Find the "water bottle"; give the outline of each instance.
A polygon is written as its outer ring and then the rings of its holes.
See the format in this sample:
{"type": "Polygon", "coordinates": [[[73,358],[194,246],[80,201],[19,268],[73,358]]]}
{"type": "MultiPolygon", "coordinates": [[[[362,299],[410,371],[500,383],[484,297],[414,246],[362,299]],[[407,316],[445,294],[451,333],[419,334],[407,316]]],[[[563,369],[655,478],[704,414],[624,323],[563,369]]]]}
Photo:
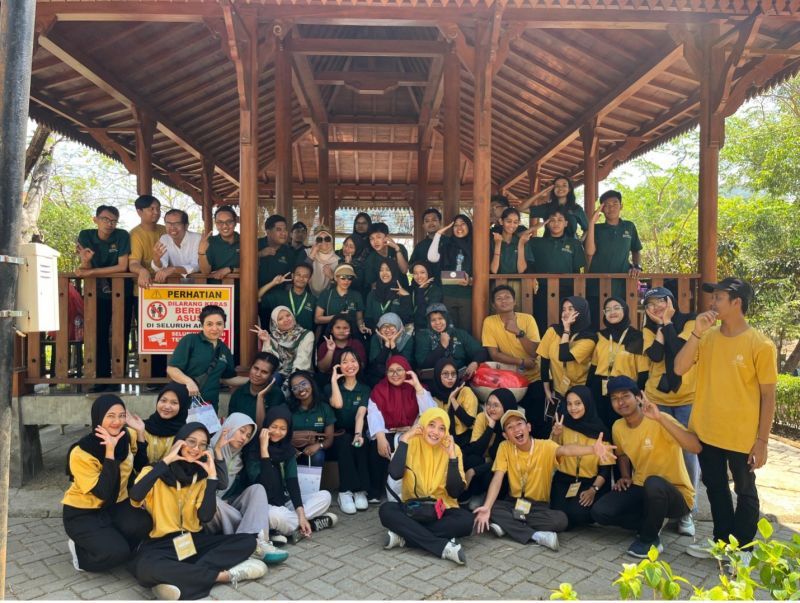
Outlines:
{"type": "Polygon", "coordinates": [[[462,271],[462,267],[465,257],[462,251],[459,250],[458,254],[456,258],[456,271],[462,271]]]}

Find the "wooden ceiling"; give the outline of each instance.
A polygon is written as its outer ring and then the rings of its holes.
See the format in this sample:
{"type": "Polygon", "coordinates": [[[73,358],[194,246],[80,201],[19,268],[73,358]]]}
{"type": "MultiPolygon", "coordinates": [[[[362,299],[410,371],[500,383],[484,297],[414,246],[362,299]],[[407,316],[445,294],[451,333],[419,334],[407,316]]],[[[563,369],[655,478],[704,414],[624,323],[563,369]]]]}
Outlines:
{"type": "MultiPolygon", "coordinates": [[[[429,148],[428,198],[441,198],[443,178],[442,55],[453,44],[460,60],[460,178],[462,201],[471,199],[474,77],[471,71],[476,21],[499,16],[492,84],[492,184],[521,198],[537,188],[561,173],[582,180],[583,148],[579,128],[596,120],[601,176],[618,164],[697,124],[700,85],[692,67],[692,35],[699,28],[715,27],[727,61],[735,61],[730,90],[744,99],[798,71],[800,61],[800,0],[755,3],[748,0],[522,0],[494,5],[491,0],[308,0],[238,4],[233,9],[258,10],[258,50],[262,66],[259,82],[259,195],[266,204],[275,192],[275,70],[272,58],[276,31],[293,58],[292,122],[294,198],[315,200],[319,169],[318,140],[327,131],[331,189],[339,200],[409,201],[416,188],[419,144],[429,148]]],[[[32,75],[30,115],[68,136],[116,158],[135,172],[137,124],[145,113],[157,122],[151,150],[154,176],[200,199],[204,161],[213,162],[213,198],[236,202],[238,194],[240,117],[236,73],[222,13],[228,2],[112,1],[37,2],[37,34],[32,75]]]]}

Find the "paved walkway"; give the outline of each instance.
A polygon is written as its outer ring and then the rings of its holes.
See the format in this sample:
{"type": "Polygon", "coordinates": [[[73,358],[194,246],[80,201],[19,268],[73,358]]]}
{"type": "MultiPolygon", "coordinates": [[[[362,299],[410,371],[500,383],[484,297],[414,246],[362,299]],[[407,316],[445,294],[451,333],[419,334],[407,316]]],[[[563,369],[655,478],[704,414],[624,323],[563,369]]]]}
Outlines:
{"type": "MultiPolygon", "coordinates": [[[[257,582],[243,584],[238,591],[228,586],[216,586],[211,594],[214,599],[544,599],[562,582],[571,582],[584,599],[608,599],[620,596],[611,584],[622,564],[633,560],[623,554],[633,535],[622,530],[593,527],[560,535],[561,549],[556,553],[531,545],[524,546],[489,535],[474,536],[464,541],[468,564],[462,568],[411,549],[381,550],[385,533],[379,523],[375,507],[354,517],[339,514],[340,523],[333,529],[313,534],[313,538],[289,547],[290,559],[257,582]]],[[[60,517],[59,499],[66,483],[63,472],[64,449],[83,430],[72,430],[62,437],[56,428],[48,428],[43,435],[47,467],[45,474],[23,489],[12,492],[12,516],[9,521],[8,577],[5,596],[10,600],[33,599],[152,599],[149,589],[140,588],[124,567],[107,574],[76,573],[72,566],[60,517]]],[[[764,512],[780,523],[778,537],[790,538],[792,530],[800,530],[800,449],[774,439],[770,440],[770,464],[758,473],[764,512]]],[[[677,573],[697,585],[714,583],[717,575],[716,562],[695,560],[682,552],[691,539],[665,530],[662,536],[665,547],[664,557],[677,573]]],[[[708,538],[712,530],[704,491],[701,495],[697,537],[708,538]]]]}

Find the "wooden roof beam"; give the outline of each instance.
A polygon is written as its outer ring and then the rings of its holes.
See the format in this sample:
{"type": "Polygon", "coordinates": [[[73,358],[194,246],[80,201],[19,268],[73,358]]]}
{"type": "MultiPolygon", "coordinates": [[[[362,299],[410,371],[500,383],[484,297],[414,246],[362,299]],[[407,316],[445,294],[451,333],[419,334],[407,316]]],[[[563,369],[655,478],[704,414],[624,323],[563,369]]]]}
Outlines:
{"type": "Polygon", "coordinates": [[[294,54],[322,56],[360,56],[383,57],[434,57],[442,55],[446,52],[447,46],[445,42],[420,40],[407,40],[349,39],[291,38],[287,44],[287,50],[294,54]]]}
{"type": "Polygon", "coordinates": [[[373,152],[377,151],[390,152],[418,152],[420,147],[417,143],[363,142],[355,141],[349,142],[341,141],[328,141],[328,147],[330,151],[354,151],[373,152]]]}
{"type": "MultiPolygon", "coordinates": [[[[191,154],[200,160],[204,157],[214,160],[212,155],[207,150],[199,148],[190,141],[190,137],[179,127],[137,93],[130,89],[105,68],[78,48],[51,32],[46,36],[39,35],[39,44],[53,55],[58,57],[67,65],[95,84],[99,88],[130,110],[137,107],[150,114],[157,121],[157,129],[191,154]]],[[[232,170],[215,162],[215,170],[238,187],[238,178],[232,170]]]]}
{"type": "Polygon", "coordinates": [[[417,125],[419,118],[415,115],[348,115],[340,114],[338,115],[330,115],[328,119],[329,124],[356,126],[361,125],[409,126],[417,125]]]}
{"type": "Polygon", "coordinates": [[[422,101],[420,105],[419,120],[420,131],[419,132],[419,139],[420,147],[428,150],[431,146],[433,129],[438,122],[438,117],[443,97],[443,76],[444,60],[443,56],[437,56],[432,60],[422,101]]]}
{"type": "Polygon", "coordinates": [[[422,73],[367,71],[363,72],[357,71],[325,71],[314,74],[314,82],[320,85],[346,86],[361,94],[382,94],[395,87],[421,87],[426,85],[427,77],[422,73]]]}
{"type": "MultiPolygon", "coordinates": [[[[293,65],[292,83],[295,94],[303,110],[304,121],[310,125],[313,133],[319,144],[326,146],[328,141],[327,130],[328,117],[327,109],[315,80],[313,70],[307,56],[295,54],[291,56],[293,65]]],[[[297,38],[289,38],[284,42],[289,44],[297,38]]]]}
{"type": "Polygon", "coordinates": [[[683,47],[679,44],[667,52],[662,57],[655,61],[644,65],[635,70],[631,75],[607,93],[592,106],[585,111],[575,120],[541,152],[523,165],[514,170],[509,176],[500,183],[500,188],[508,188],[526,176],[528,169],[537,163],[543,165],[550,158],[554,156],[563,148],[577,138],[579,128],[593,118],[601,119],[635,94],[640,88],[654,77],[666,69],[677,60],[682,57],[683,47]]]}

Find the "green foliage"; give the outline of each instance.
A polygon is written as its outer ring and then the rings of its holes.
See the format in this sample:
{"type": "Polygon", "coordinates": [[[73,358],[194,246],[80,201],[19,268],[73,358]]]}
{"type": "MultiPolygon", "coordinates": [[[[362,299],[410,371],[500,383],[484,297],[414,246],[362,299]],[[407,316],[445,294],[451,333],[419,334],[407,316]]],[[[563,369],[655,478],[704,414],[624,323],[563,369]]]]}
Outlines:
{"type": "Polygon", "coordinates": [[[779,375],[777,385],[775,423],[785,425],[796,429],[800,429],[800,378],[788,375],[779,375]]]}
{"type": "MultiPolygon", "coordinates": [[[[709,541],[710,552],[720,565],[719,583],[709,588],[692,586],[686,579],[674,574],[669,564],[658,559],[659,553],[655,547],[651,547],[647,558],[636,564],[623,564],[623,569],[613,584],[619,588],[620,599],[633,600],[644,599],[647,592],[653,599],[672,600],[686,597],[690,600],[753,600],[767,595],[776,600],[800,600],[800,535],[794,533],[790,542],[773,539],[773,526],[763,517],[757,525],[761,538],[741,546],[732,536],[729,543],[709,541]]],[[[578,600],[578,594],[570,583],[562,583],[557,590],[552,591],[551,600],[578,600]]]]}
{"type": "Polygon", "coordinates": [[[59,251],[58,266],[60,272],[70,272],[75,270],[79,264],[75,249],[77,237],[80,230],[94,227],[92,219],[94,213],[92,209],[85,205],[80,203],[69,205],[53,202],[43,204],[38,223],[39,229],[46,244],[59,251]]]}

